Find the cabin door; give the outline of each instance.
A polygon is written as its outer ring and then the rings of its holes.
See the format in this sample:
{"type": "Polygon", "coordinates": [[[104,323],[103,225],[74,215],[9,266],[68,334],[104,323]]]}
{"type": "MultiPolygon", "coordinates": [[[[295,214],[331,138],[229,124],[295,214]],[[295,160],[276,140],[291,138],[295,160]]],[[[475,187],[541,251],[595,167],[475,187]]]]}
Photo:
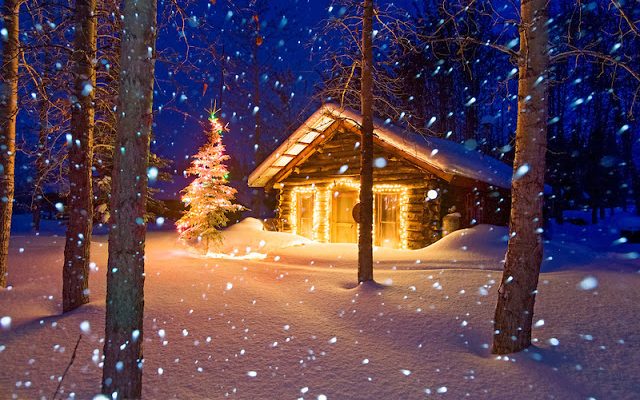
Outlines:
{"type": "Polygon", "coordinates": [[[297,195],[297,222],[296,220],[297,228],[297,234],[309,238],[313,238],[313,224],[314,202],[314,193],[301,193],[297,195]]]}
{"type": "Polygon", "coordinates": [[[331,232],[331,242],[336,243],[357,243],[357,224],[352,215],[354,205],[357,203],[358,194],[354,191],[341,191],[332,196],[331,232]]]}
{"type": "Polygon", "coordinates": [[[399,233],[400,229],[399,218],[399,195],[396,193],[375,193],[375,245],[383,247],[397,248],[400,244],[400,240],[399,233]]]}

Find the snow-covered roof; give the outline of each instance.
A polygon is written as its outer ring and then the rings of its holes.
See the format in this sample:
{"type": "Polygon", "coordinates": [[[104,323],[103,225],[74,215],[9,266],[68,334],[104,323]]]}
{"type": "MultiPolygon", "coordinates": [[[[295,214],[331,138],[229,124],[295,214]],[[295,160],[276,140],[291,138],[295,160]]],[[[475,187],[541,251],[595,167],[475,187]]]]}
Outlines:
{"type": "MultiPolygon", "coordinates": [[[[474,150],[468,149],[464,145],[440,138],[428,137],[404,130],[376,119],[374,123],[374,136],[377,142],[390,147],[407,156],[408,160],[452,176],[459,176],[472,180],[507,189],[511,187],[512,168],[503,162],[474,150]]],[[[264,187],[274,183],[273,178],[286,167],[292,167],[291,163],[301,162],[300,154],[323,134],[335,121],[340,121],[359,130],[362,122],[362,116],[353,110],[342,108],[335,104],[325,104],[312,115],[263,162],[250,174],[248,181],[250,187],[264,187]]]]}

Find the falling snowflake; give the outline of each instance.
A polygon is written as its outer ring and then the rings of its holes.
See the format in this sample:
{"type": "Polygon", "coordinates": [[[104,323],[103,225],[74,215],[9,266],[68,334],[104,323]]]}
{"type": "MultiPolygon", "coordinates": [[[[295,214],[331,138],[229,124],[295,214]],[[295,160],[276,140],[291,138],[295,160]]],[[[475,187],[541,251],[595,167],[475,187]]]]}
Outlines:
{"type": "Polygon", "coordinates": [[[88,320],[87,322],[86,320],[80,323],[80,330],[85,334],[89,334],[91,330],[90,324],[88,320]]]}
{"type": "Polygon", "coordinates": [[[586,276],[579,284],[579,288],[583,290],[591,290],[595,289],[598,285],[598,281],[595,277],[591,276],[586,276]]]}

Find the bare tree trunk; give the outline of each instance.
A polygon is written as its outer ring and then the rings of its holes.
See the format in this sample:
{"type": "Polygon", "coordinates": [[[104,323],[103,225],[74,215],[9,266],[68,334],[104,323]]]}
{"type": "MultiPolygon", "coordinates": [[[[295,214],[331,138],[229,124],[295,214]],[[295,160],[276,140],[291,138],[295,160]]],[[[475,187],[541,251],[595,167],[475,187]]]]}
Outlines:
{"type": "Polygon", "coordinates": [[[156,19],[157,7],[156,0],[141,1],[124,0],[122,40],[121,44],[117,132],[112,179],[111,208],[112,212],[107,277],[106,317],[102,393],[110,397],[116,392],[118,399],[140,398],[142,392],[144,277],[145,214],[147,194],[147,172],[151,131],[156,33],[157,25],[156,19]]]}
{"type": "Polygon", "coordinates": [[[548,19],[547,0],[531,0],[521,2],[520,44],[518,102],[514,170],[521,172],[514,176],[512,187],[512,202],[510,222],[510,237],[494,320],[494,335],[492,352],[496,354],[506,354],[523,350],[531,344],[531,332],[535,297],[543,251],[541,230],[543,222],[543,199],[547,129],[548,99],[548,88],[547,77],[549,60],[547,23],[548,19]],[[528,168],[528,172],[519,177],[528,168]]]}
{"type": "MultiPolygon", "coordinates": [[[[34,190],[31,207],[32,215],[32,222],[35,232],[40,230],[41,215],[44,192],[43,187],[46,181],[47,173],[46,156],[49,127],[49,120],[50,100],[47,91],[51,82],[47,66],[52,62],[48,51],[44,51],[43,58],[43,64],[45,67],[42,72],[38,90],[40,95],[38,103],[39,119],[39,126],[36,165],[36,182],[34,186],[34,190]]],[[[48,25],[41,16],[39,22],[47,33],[45,37],[46,45],[50,45],[50,41],[48,25]]]]}
{"type": "MultiPolygon", "coordinates": [[[[465,86],[468,88],[467,94],[464,98],[464,103],[468,104],[464,112],[465,121],[463,135],[463,140],[476,139],[480,139],[479,125],[479,106],[478,102],[480,99],[480,77],[477,73],[477,69],[475,60],[478,55],[479,46],[473,43],[469,43],[464,46],[462,50],[462,74],[465,86]],[[471,103],[471,98],[479,100],[471,103]]],[[[478,38],[477,24],[478,4],[473,0],[465,0],[464,4],[468,11],[465,15],[466,34],[474,38],[478,38]]]]}
{"type": "Polygon", "coordinates": [[[373,0],[364,0],[362,43],[362,62],[361,95],[362,126],[360,184],[360,197],[358,255],[358,282],[373,281],[373,249],[372,242],[373,220],[373,111],[373,89],[372,70],[373,66],[372,45],[373,5],[373,0]]]}
{"type": "MultiPolygon", "coordinates": [[[[640,164],[636,165],[632,159],[628,165],[631,182],[631,186],[633,194],[633,203],[635,210],[636,215],[640,215],[640,164]]],[[[633,143],[633,134],[630,130],[628,133],[629,137],[629,142],[633,143]]],[[[626,198],[625,203],[626,205],[626,198]]]]}
{"type": "Polygon", "coordinates": [[[68,174],[70,189],[68,209],[70,214],[66,233],[63,270],[63,312],[67,312],[89,302],[89,293],[88,284],[93,211],[92,173],[94,115],[94,105],[96,78],[95,60],[96,56],[96,0],[76,0],[75,19],[76,24],[73,55],[74,71],[74,87],[71,124],[72,141],[68,152],[69,168],[68,174]]]}
{"type": "MultiPolygon", "coordinates": [[[[40,231],[41,214],[44,192],[43,186],[47,175],[46,170],[45,153],[47,149],[48,123],[49,100],[42,95],[39,104],[39,128],[36,167],[37,179],[34,189],[31,208],[32,214],[32,223],[35,231],[40,231]]],[[[46,71],[44,71],[42,81],[42,91],[46,90],[46,83],[48,80],[46,71]]],[[[46,61],[44,65],[48,65],[46,61]]],[[[45,60],[48,58],[45,55],[45,60]]]]}
{"type": "Polygon", "coordinates": [[[19,45],[19,14],[20,0],[4,0],[0,10],[7,33],[6,39],[3,44],[2,61],[0,68],[0,287],[7,287],[8,263],[8,253],[14,192],[16,121],[18,111],[17,102],[18,67],[19,45]]]}
{"type": "MultiPolygon", "coordinates": [[[[252,44],[252,65],[253,95],[253,100],[254,107],[260,107],[261,100],[260,79],[260,65],[258,57],[260,42],[259,22],[256,18],[256,36],[252,44]]],[[[262,125],[261,116],[262,110],[253,109],[255,122],[254,131],[254,158],[255,168],[259,165],[262,160],[262,125]]],[[[260,218],[262,213],[262,208],[265,198],[264,194],[261,192],[257,195],[253,195],[253,201],[252,210],[256,218],[260,218]]]]}
{"type": "MultiPolygon", "coordinates": [[[[260,86],[260,67],[258,59],[258,44],[254,43],[252,49],[252,57],[253,61],[252,70],[254,91],[253,96],[253,102],[255,107],[259,107],[261,99],[260,86]]],[[[260,157],[262,152],[261,141],[262,127],[260,111],[255,111],[254,107],[254,118],[255,119],[254,136],[254,144],[255,160],[256,166],[262,161],[260,157]]]]}
{"type": "Polygon", "coordinates": [[[640,168],[636,167],[635,168],[635,175],[632,175],[632,185],[634,192],[634,199],[635,211],[636,215],[640,215],[640,168]]]}

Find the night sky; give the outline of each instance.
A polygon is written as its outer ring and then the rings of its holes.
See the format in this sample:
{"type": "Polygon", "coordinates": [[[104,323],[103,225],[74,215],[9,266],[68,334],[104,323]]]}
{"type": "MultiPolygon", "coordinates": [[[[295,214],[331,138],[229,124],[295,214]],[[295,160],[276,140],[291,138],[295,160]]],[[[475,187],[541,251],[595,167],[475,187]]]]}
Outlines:
{"type": "MultiPolygon", "coordinates": [[[[330,0],[301,0],[297,1],[269,1],[267,7],[248,7],[252,2],[200,1],[194,6],[188,8],[189,17],[183,38],[181,27],[174,23],[164,28],[158,38],[157,47],[159,54],[175,50],[176,56],[166,60],[160,59],[156,66],[156,91],[153,108],[158,110],[155,129],[155,142],[151,148],[161,155],[172,160],[175,179],[173,183],[160,183],[163,193],[159,197],[170,198],[188,182],[180,174],[189,163],[188,159],[206,139],[203,129],[211,105],[215,101],[230,129],[224,140],[228,152],[233,158],[247,164],[252,160],[253,111],[254,104],[245,81],[251,61],[250,47],[253,40],[253,21],[247,20],[255,9],[262,10],[259,14],[260,28],[263,43],[259,48],[260,77],[263,100],[274,95],[269,92],[275,83],[274,72],[289,70],[296,81],[285,89],[293,95],[290,100],[294,114],[301,120],[311,113],[315,105],[312,96],[314,87],[319,81],[317,54],[311,56],[314,37],[325,19],[329,17],[330,0]],[[216,59],[203,48],[214,44],[217,52],[225,52],[224,63],[216,59]],[[226,69],[222,105],[219,98],[222,63],[226,69]],[[193,65],[182,70],[174,68],[177,62],[193,65]],[[189,57],[186,51],[185,36],[189,44],[189,57]]],[[[268,111],[261,110],[264,126],[265,154],[277,147],[276,141],[289,135],[279,123],[270,120],[268,111]]],[[[162,1],[158,18],[162,25],[162,1]]],[[[238,180],[246,177],[231,176],[238,186],[238,180]]]]}
{"type": "MultiPolygon", "coordinates": [[[[327,79],[329,66],[323,58],[329,51],[340,52],[350,45],[340,41],[339,33],[326,33],[325,28],[328,20],[350,13],[344,5],[334,0],[190,0],[178,2],[185,7],[177,11],[171,0],[158,0],[158,35],[154,103],[155,117],[153,151],[171,161],[172,182],[151,182],[162,191],[157,197],[174,200],[189,181],[181,175],[199,147],[205,143],[208,113],[215,101],[230,129],[223,139],[230,157],[231,182],[239,191],[239,200],[243,203],[250,194],[246,186],[247,175],[255,168],[255,152],[253,147],[254,113],[262,120],[261,158],[265,157],[326,99],[318,96],[321,83],[327,79]],[[252,79],[257,64],[261,97],[257,112],[252,79]],[[261,40],[256,64],[252,55],[252,48],[258,34],[261,40]],[[287,118],[275,117],[286,108],[287,118]],[[221,80],[225,86],[221,93],[221,80]]],[[[434,92],[433,95],[461,103],[452,119],[464,120],[465,106],[476,103],[481,121],[492,121],[498,149],[491,155],[501,157],[501,148],[510,149],[515,125],[517,70],[507,57],[486,47],[474,62],[491,68],[481,68],[480,99],[471,98],[464,83],[455,85],[456,92],[446,93],[434,92]]],[[[568,132],[576,128],[576,119],[589,117],[588,105],[593,99],[607,94],[593,92],[591,71],[584,61],[570,65],[565,78],[567,112],[560,124],[568,132]]],[[[481,35],[510,48],[518,48],[517,26],[507,21],[517,19],[518,2],[494,1],[491,5],[500,18],[483,31],[481,35]]],[[[439,1],[398,0],[393,2],[376,2],[380,9],[392,5],[408,13],[406,20],[411,22],[419,9],[428,9],[439,1]]],[[[27,111],[19,113],[19,141],[34,146],[36,123],[27,111]]],[[[17,184],[25,194],[30,190],[29,179],[33,174],[33,162],[18,152],[17,184]]],[[[632,47],[615,50],[614,37],[600,34],[600,45],[604,52],[630,52],[632,47]]],[[[554,16],[573,7],[573,3],[551,2],[550,11],[554,16]]],[[[564,27],[555,21],[550,28],[550,38],[563,40],[564,27]]],[[[440,22],[426,17],[414,27],[432,30],[440,22]]],[[[446,73],[456,61],[448,60],[448,69],[424,65],[430,75],[446,73]]],[[[638,125],[625,117],[619,124],[633,131],[638,125]]],[[[618,74],[621,85],[616,91],[630,92],[630,85],[618,74]]],[[[28,18],[23,18],[23,41],[29,34],[28,18]]],[[[598,2],[581,3],[585,12],[598,2]]],[[[594,21],[587,18],[584,27],[586,33],[594,21]]],[[[385,45],[378,37],[374,44],[380,48],[385,45]]],[[[445,136],[450,132],[443,130],[435,133],[445,136]]],[[[626,40],[625,46],[633,45],[633,40],[626,40]]],[[[23,99],[29,93],[21,92],[23,99]]],[[[551,119],[550,126],[558,121],[551,119]]]]}

